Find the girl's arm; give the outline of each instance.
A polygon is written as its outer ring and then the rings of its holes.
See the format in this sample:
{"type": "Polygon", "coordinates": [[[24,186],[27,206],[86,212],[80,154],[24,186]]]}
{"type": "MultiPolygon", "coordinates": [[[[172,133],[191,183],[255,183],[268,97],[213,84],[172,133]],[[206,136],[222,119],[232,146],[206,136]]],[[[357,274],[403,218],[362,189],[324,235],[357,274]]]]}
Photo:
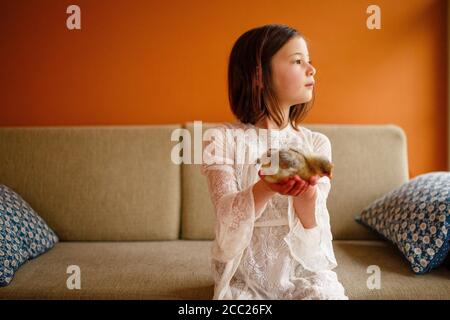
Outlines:
{"type": "Polygon", "coordinates": [[[250,243],[252,237],[255,220],[261,215],[264,210],[271,195],[267,190],[260,190],[260,184],[256,183],[247,187],[242,190],[238,190],[235,173],[230,170],[223,170],[226,168],[231,168],[227,165],[223,165],[222,169],[211,170],[204,164],[202,172],[207,178],[208,187],[216,215],[215,232],[215,239],[212,249],[212,257],[221,262],[227,262],[238,256],[250,243]]]}
{"type": "Polygon", "coordinates": [[[294,198],[293,203],[296,214],[305,229],[309,229],[313,228],[317,226],[316,215],[317,185],[310,185],[308,189],[302,194],[294,198]]]}
{"type": "Polygon", "coordinates": [[[260,180],[254,184],[252,189],[255,205],[255,210],[259,212],[261,209],[265,207],[268,201],[276,192],[272,190],[266,186],[263,180],[260,180]]]}
{"type": "Polygon", "coordinates": [[[206,177],[211,200],[214,207],[216,216],[215,233],[215,241],[213,242],[212,253],[213,258],[221,262],[227,262],[238,256],[250,243],[253,233],[253,229],[255,221],[261,215],[273,193],[270,189],[266,188],[259,182],[250,185],[241,190],[238,186],[237,176],[233,165],[234,155],[234,144],[233,140],[227,140],[225,133],[226,127],[220,126],[216,128],[219,132],[212,141],[203,141],[204,152],[203,155],[204,161],[201,167],[201,172],[206,177]],[[225,152],[227,148],[231,153],[225,152]]]}
{"type": "Polygon", "coordinates": [[[298,175],[287,179],[280,183],[269,183],[262,180],[258,181],[262,184],[261,188],[265,188],[284,195],[293,196],[293,203],[296,215],[299,219],[305,229],[310,229],[317,226],[315,217],[317,194],[317,182],[319,178],[318,176],[311,177],[309,181],[302,180],[298,175]]]}
{"type": "MultiPolygon", "coordinates": [[[[306,268],[311,271],[328,270],[332,269],[337,265],[332,246],[332,240],[331,227],[329,221],[329,213],[327,207],[327,198],[332,185],[328,177],[323,177],[319,179],[315,178],[306,190],[297,196],[292,198],[290,209],[298,219],[294,220],[289,233],[285,239],[290,249],[292,256],[306,268]]],[[[331,145],[329,140],[324,134],[315,133],[311,140],[314,147],[314,151],[325,156],[331,160],[331,145]]]]}

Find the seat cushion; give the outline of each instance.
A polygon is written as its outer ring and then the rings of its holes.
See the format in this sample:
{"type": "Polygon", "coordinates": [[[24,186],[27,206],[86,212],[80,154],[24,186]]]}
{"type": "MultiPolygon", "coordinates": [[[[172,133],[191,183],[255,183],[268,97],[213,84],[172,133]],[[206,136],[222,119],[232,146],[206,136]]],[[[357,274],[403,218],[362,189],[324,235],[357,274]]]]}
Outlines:
{"type": "Polygon", "coordinates": [[[335,269],[350,299],[387,299],[391,300],[428,299],[450,299],[450,270],[443,266],[433,270],[429,273],[424,275],[417,275],[412,272],[408,263],[391,243],[383,241],[335,241],[334,246],[338,267],[335,269]],[[374,275],[372,272],[368,273],[368,267],[373,265],[378,266],[380,270],[381,279],[380,284],[380,289],[368,289],[367,282],[368,278],[374,275]]]}
{"type": "MultiPolygon", "coordinates": [[[[7,299],[164,299],[211,299],[213,295],[213,281],[210,271],[210,241],[198,241],[179,240],[159,242],[60,242],[52,250],[22,266],[9,286],[0,289],[0,298],[7,299]],[[79,265],[81,272],[81,290],[68,290],[65,284],[70,274],[66,274],[68,265],[79,265]]],[[[414,275],[404,260],[392,246],[382,241],[334,241],[334,248],[339,266],[335,269],[350,299],[450,299],[450,271],[441,267],[425,275],[414,275]],[[371,265],[378,265],[381,270],[381,290],[369,290],[366,285],[369,275],[366,268],[371,265]]]]}
{"type": "Polygon", "coordinates": [[[213,281],[210,274],[209,259],[209,250],[210,242],[194,241],[155,241],[153,242],[59,242],[53,249],[41,256],[24,264],[16,273],[9,286],[0,288],[0,299],[169,299],[213,299],[213,281]],[[66,285],[66,280],[72,275],[67,273],[67,268],[71,265],[79,265],[81,276],[81,289],[69,290],[66,285]]]}

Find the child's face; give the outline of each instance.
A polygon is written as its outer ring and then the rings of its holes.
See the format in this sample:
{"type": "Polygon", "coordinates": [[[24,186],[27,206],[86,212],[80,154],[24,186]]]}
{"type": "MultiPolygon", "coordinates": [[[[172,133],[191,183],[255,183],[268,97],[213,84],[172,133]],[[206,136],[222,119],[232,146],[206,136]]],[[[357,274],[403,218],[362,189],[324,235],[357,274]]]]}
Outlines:
{"type": "Polygon", "coordinates": [[[289,107],[293,105],[307,102],[312,99],[312,95],[313,87],[304,86],[314,81],[315,69],[309,62],[310,61],[308,49],[306,43],[302,37],[296,37],[289,40],[272,58],[271,63],[274,89],[282,106],[289,107]]]}

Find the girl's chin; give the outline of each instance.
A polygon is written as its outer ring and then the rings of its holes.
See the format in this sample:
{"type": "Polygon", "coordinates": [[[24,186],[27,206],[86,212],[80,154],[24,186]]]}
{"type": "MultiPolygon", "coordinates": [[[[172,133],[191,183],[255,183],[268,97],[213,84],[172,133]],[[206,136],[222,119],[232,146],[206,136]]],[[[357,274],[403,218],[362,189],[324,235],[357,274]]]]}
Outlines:
{"type": "Polygon", "coordinates": [[[310,92],[302,93],[302,95],[300,96],[295,97],[297,98],[290,100],[293,101],[290,105],[296,105],[309,102],[312,100],[313,94],[312,96],[312,91],[308,91],[310,92]]]}
{"type": "Polygon", "coordinates": [[[301,104],[309,102],[312,100],[312,97],[307,97],[309,98],[305,98],[297,101],[300,101],[295,103],[293,104],[301,104]]]}

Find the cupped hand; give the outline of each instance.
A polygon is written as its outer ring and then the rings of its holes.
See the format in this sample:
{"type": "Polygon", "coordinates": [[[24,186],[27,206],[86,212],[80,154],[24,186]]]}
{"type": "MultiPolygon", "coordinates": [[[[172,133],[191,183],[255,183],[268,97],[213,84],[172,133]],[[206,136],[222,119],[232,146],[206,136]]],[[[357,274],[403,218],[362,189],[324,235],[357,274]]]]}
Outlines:
{"type": "Polygon", "coordinates": [[[319,176],[312,176],[308,181],[304,180],[297,175],[290,177],[285,178],[277,183],[272,183],[268,182],[263,179],[264,175],[258,170],[258,174],[261,179],[269,189],[280,194],[285,195],[295,196],[296,197],[310,191],[310,187],[314,187],[317,183],[319,176]]]}

